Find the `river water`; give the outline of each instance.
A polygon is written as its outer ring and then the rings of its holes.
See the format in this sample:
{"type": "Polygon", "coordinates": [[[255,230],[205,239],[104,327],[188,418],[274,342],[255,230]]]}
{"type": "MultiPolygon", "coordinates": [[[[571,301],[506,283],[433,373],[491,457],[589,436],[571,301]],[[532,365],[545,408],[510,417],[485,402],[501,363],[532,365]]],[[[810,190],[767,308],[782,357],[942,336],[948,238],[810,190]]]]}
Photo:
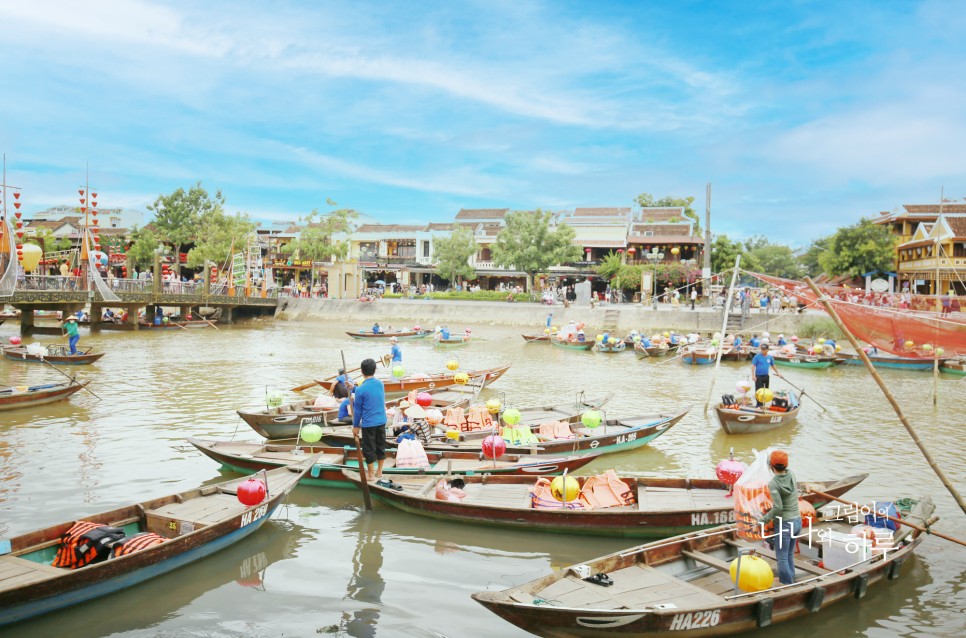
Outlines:
{"type": "MultiPolygon", "coordinates": [[[[513,637],[527,635],[470,600],[472,591],[507,587],[632,544],[626,541],[456,525],[408,515],[377,504],[374,513],[363,513],[361,492],[299,487],[269,523],[253,536],[212,557],[119,594],[0,631],[3,636],[192,636],[513,637]]],[[[183,443],[186,436],[256,440],[234,410],[263,404],[266,390],[282,390],[334,372],[342,350],[351,365],[387,349],[347,338],[343,331],[361,326],[261,321],[213,330],[84,333],[81,343],[109,352],[99,363],[73,370],[102,400],[81,392],[66,403],[0,414],[0,538],[232,476],[183,443]]],[[[864,369],[785,370],[786,375],[824,406],[826,413],[808,399],[796,425],[760,435],[726,436],[703,408],[712,376],[711,366],[689,367],[677,361],[639,360],[632,354],[599,355],[558,350],[543,344],[525,345],[514,328],[479,327],[470,346],[444,353],[434,350],[430,340],[401,342],[409,372],[438,370],[455,353],[464,369],[511,361],[512,368],[485,396],[499,395],[510,405],[573,401],[582,389],[590,396],[614,393],[605,410],[610,417],[693,407],[683,421],[647,448],[597,460],[583,472],[613,468],[656,475],[708,477],[733,445],[738,458],[750,463],[753,449],[776,445],[789,450],[792,468],[801,480],[818,480],[869,471],[871,477],[848,496],[884,500],[931,493],[943,518],[936,528],[966,539],[966,519],[935,477],[864,369]]],[[[929,537],[896,582],[875,586],[861,603],[849,600],[813,616],[760,631],[755,635],[790,637],[966,636],[966,549],[929,537]]],[[[882,374],[945,471],[961,491],[966,491],[966,398],[960,378],[941,377],[938,408],[931,405],[932,375],[888,370],[882,374]]],[[[54,381],[60,375],[48,367],[1,361],[0,386],[54,381]]],[[[747,367],[725,363],[719,373],[714,396],[730,392],[747,367]]],[[[8,324],[0,328],[2,340],[17,328],[8,324]]]]}

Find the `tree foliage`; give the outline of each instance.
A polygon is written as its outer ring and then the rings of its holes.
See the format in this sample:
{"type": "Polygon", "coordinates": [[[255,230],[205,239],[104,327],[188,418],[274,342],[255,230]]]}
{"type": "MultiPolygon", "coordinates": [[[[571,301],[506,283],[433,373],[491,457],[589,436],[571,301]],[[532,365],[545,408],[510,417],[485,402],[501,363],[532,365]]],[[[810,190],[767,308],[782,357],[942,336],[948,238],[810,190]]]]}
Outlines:
{"type": "Polygon", "coordinates": [[[70,239],[66,237],[56,237],[51,230],[46,228],[28,227],[27,232],[24,237],[24,243],[32,243],[39,246],[47,253],[69,250],[72,246],[70,239]]]}
{"type": "Polygon", "coordinates": [[[199,181],[187,191],[182,187],[167,195],[161,195],[147,208],[155,213],[153,225],[159,238],[173,247],[175,255],[174,266],[176,273],[180,271],[180,261],[177,257],[180,253],[182,247],[199,237],[199,225],[204,215],[223,210],[224,198],[219,190],[212,198],[199,181]]]}
{"type": "Polygon", "coordinates": [[[800,277],[802,273],[801,266],[792,251],[788,246],[770,243],[763,235],[746,240],[746,250],[742,260],[742,267],[747,270],[779,277],[796,279],[800,277]]]}
{"type": "Polygon", "coordinates": [[[438,275],[454,284],[458,278],[474,278],[475,270],[469,263],[470,257],[475,254],[477,246],[472,230],[466,227],[459,227],[447,237],[436,239],[434,243],[434,254],[436,265],[436,271],[438,275]]]}
{"type": "Polygon", "coordinates": [[[134,229],[131,232],[132,242],[126,253],[129,261],[132,267],[143,269],[153,266],[155,252],[162,244],[158,235],[149,228],[134,229]]]}
{"type": "Polygon", "coordinates": [[[668,196],[659,199],[655,199],[650,193],[642,193],[634,199],[635,203],[643,208],[652,207],[683,207],[685,217],[689,218],[693,223],[693,235],[700,235],[701,231],[700,219],[696,211],[691,207],[695,200],[693,196],[683,198],[679,198],[668,196]]]}
{"type": "Polygon", "coordinates": [[[254,231],[255,225],[246,214],[227,215],[218,207],[202,213],[199,217],[197,224],[198,234],[193,247],[187,254],[187,266],[192,267],[202,267],[209,261],[222,266],[228,259],[231,253],[244,249],[249,235],[254,231]]]}
{"type": "MultiPolygon", "coordinates": [[[[332,259],[345,260],[349,253],[350,243],[347,239],[340,241],[333,237],[338,234],[350,234],[355,228],[355,221],[358,217],[358,212],[350,209],[337,209],[322,215],[315,208],[310,214],[299,219],[301,228],[298,238],[286,245],[285,250],[292,253],[300,259],[308,259],[314,262],[328,261],[332,259]]],[[[334,208],[338,205],[330,199],[325,202],[334,208]]]]}
{"type": "MultiPolygon", "coordinates": [[[[737,256],[741,255],[745,252],[744,247],[740,242],[730,240],[727,235],[722,234],[715,236],[711,246],[711,264],[712,272],[719,273],[733,269],[737,256]]],[[[746,267],[746,263],[742,263],[742,267],[746,267]]]]}
{"type": "Polygon", "coordinates": [[[554,265],[578,260],[581,256],[581,249],[573,244],[575,233],[572,227],[562,223],[552,229],[550,223],[551,213],[538,209],[534,211],[514,211],[505,216],[506,227],[501,230],[492,246],[493,262],[499,266],[515,268],[528,274],[528,286],[532,280],[533,274],[554,265]]]}
{"type": "Polygon", "coordinates": [[[828,274],[834,276],[846,274],[853,276],[876,270],[889,271],[894,267],[895,249],[896,238],[883,226],[878,225],[866,218],[862,218],[859,223],[838,229],[828,240],[828,249],[819,255],[818,260],[820,267],[828,274]]]}
{"type": "Polygon", "coordinates": [[[821,255],[829,249],[831,237],[827,236],[814,240],[805,252],[799,258],[799,262],[806,275],[813,277],[819,276],[824,272],[820,262],[821,255]]]}
{"type": "Polygon", "coordinates": [[[614,278],[620,275],[625,266],[623,259],[621,254],[610,251],[594,269],[599,275],[609,280],[614,278]]]}

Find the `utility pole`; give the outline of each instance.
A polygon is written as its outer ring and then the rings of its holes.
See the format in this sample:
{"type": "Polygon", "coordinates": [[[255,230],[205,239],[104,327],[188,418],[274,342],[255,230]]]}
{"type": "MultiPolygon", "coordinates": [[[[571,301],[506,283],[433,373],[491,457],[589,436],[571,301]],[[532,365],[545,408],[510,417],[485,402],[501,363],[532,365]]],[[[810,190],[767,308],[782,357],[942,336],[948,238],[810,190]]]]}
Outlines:
{"type": "Polygon", "coordinates": [[[710,224],[711,208],[711,183],[709,182],[706,186],[705,234],[702,277],[703,280],[702,289],[703,294],[707,297],[709,305],[711,304],[711,232],[710,224]]]}

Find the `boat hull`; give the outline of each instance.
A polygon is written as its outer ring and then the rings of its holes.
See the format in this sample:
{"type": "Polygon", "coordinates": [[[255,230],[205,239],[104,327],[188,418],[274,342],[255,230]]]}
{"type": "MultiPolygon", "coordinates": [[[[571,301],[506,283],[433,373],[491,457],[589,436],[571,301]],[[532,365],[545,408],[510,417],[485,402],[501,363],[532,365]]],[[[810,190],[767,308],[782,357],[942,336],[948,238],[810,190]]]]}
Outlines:
{"type": "Polygon", "coordinates": [[[1,350],[4,358],[14,361],[20,361],[32,363],[49,363],[61,365],[87,365],[96,362],[107,353],[89,353],[73,355],[46,354],[40,355],[36,355],[29,352],[23,347],[10,348],[6,347],[1,350]]]}
{"type": "Polygon", "coordinates": [[[426,330],[421,331],[410,331],[404,332],[382,333],[375,334],[370,332],[346,332],[346,334],[355,339],[387,339],[393,337],[400,339],[419,339],[424,338],[432,334],[432,331],[426,330]]]}
{"type": "Polygon", "coordinates": [[[4,411],[56,402],[64,400],[84,387],[86,383],[67,383],[55,385],[57,387],[26,393],[14,393],[8,394],[0,393],[0,411],[4,411]]]}
{"type": "Polygon", "coordinates": [[[549,335],[541,334],[527,335],[525,334],[521,337],[528,343],[546,343],[550,341],[549,335]]]}
{"type": "Polygon", "coordinates": [[[570,342],[553,339],[550,342],[552,346],[566,350],[589,351],[594,347],[595,342],[591,341],[579,342],[570,342]]]}
{"type": "Polygon", "coordinates": [[[833,367],[838,364],[838,359],[826,357],[818,357],[806,355],[784,356],[773,356],[774,360],[776,366],[807,369],[823,369],[833,367]]]}
{"type": "Polygon", "coordinates": [[[777,412],[769,411],[762,413],[728,409],[718,405],[716,409],[716,415],[723,430],[729,434],[745,434],[763,432],[779,428],[793,423],[797,418],[800,406],[786,412],[777,412]]]}
{"type": "MultiPolygon", "coordinates": [[[[931,371],[934,367],[934,361],[930,359],[871,356],[869,358],[874,367],[905,370],[926,371],[931,371]]],[[[864,366],[864,363],[858,355],[839,355],[842,365],[853,366],[864,366]]],[[[942,367],[944,360],[939,360],[940,367],[942,367]]]]}

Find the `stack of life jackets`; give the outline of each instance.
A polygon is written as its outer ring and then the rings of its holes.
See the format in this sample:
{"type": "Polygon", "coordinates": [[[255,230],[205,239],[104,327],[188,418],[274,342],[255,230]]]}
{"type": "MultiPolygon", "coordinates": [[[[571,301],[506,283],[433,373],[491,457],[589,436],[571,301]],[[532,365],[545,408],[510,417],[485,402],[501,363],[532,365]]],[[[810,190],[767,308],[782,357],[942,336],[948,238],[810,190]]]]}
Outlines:
{"type": "Polygon", "coordinates": [[[514,427],[508,426],[502,427],[501,436],[509,445],[535,445],[541,441],[532,431],[528,425],[518,425],[514,427]]]}
{"type": "Polygon", "coordinates": [[[84,521],[78,521],[62,536],[60,546],[52,563],[54,567],[75,569],[105,560],[131,554],[142,549],[164,542],[168,540],[154,533],[140,533],[130,537],[125,537],[125,532],[120,528],[84,521]]]}
{"type": "Polygon", "coordinates": [[[574,433],[568,424],[561,421],[551,421],[553,422],[544,423],[539,426],[538,431],[539,436],[545,440],[566,439],[575,439],[579,437],[574,433]]]}
{"type": "Polygon", "coordinates": [[[605,509],[611,507],[618,507],[637,504],[636,497],[634,491],[618,477],[614,470],[607,470],[604,474],[587,477],[584,481],[579,495],[575,500],[565,503],[553,497],[551,489],[551,479],[546,477],[539,477],[530,492],[531,498],[531,507],[535,509],[567,509],[582,510],[605,509]]]}

